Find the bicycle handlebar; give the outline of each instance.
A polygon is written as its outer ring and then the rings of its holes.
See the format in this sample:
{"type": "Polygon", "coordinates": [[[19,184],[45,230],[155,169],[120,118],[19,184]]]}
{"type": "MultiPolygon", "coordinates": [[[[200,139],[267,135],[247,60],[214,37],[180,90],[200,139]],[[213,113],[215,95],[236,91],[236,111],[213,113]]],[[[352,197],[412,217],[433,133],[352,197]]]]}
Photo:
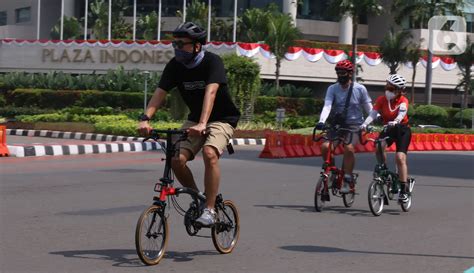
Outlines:
{"type": "Polygon", "coordinates": [[[180,135],[179,140],[183,140],[187,138],[188,133],[187,130],[179,129],[153,129],[149,131],[149,136],[144,139],[143,142],[148,141],[146,140],[153,139],[154,141],[158,141],[158,139],[162,139],[161,134],[165,134],[168,138],[169,135],[180,135]]]}

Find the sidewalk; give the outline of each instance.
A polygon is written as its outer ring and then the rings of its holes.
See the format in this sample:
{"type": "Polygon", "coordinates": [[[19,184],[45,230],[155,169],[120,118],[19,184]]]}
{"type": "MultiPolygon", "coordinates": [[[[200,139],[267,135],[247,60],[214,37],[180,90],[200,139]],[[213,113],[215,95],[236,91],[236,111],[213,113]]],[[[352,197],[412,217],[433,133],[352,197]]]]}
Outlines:
{"type": "MultiPolygon", "coordinates": [[[[132,137],[98,134],[75,132],[66,132],[43,130],[7,129],[7,135],[14,136],[21,136],[41,138],[70,139],[71,141],[60,143],[53,143],[49,140],[38,143],[13,143],[7,139],[7,146],[10,152],[10,156],[19,157],[53,155],[53,156],[60,155],[94,154],[103,153],[130,152],[136,152],[157,150],[161,150],[161,145],[157,142],[142,142],[144,138],[140,137],[132,137]]],[[[237,138],[231,140],[233,145],[265,145],[265,139],[249,139],[237,138]]]]}

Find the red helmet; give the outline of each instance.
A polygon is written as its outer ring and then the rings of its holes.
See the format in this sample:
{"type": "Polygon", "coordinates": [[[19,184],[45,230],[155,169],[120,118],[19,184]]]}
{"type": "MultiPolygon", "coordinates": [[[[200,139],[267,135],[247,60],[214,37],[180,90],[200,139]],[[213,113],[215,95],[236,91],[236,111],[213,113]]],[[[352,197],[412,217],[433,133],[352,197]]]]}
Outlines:
{"type": "Polygon", "coordinates": [[[349,72],[353,72],[354,71],[354,67],[351,61],[347,59],[345,60],[339,61],[336,65],[335,70],[345,70],[349,72]]]}

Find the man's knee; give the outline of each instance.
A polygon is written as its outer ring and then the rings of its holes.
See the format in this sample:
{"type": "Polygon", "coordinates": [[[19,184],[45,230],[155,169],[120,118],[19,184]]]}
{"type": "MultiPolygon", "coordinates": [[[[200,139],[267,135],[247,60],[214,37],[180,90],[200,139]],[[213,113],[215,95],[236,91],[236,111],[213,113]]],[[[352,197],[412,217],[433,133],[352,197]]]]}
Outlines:
{"type": "Polygon", "coordinates": [[[344,145],[344,152],[347,154],[354,154],[355,150],[354,145],[352,144],[347,144],[349,145],[344,145]]]}
{"type": "Polygon", "coordinates": [[[179,157],[173,157],[171,162],[173,170],[174,169],[181,169],[185,167],[188,160],[186,156],[183,154],[179,154],[179,157]]]}
{"type": "Polygon", "coordinates": [[[216,148],[212,146],[204,146],[203,149],[203,155],[204,161],[208,164],[217,164],[219,157],[218,152],[216,148]]]}

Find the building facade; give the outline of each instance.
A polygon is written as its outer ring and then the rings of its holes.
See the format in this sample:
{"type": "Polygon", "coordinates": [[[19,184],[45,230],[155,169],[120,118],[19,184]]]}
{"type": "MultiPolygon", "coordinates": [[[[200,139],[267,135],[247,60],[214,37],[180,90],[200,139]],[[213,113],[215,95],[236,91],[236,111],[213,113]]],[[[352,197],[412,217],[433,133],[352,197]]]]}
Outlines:
{"type": "MultiPolygon", "coordinates": [[[[29,45],[25,46],[0,43],[0,72],[13,71],[33,71],[61,70],[73,73],[82,73],[103,72],[121,65],[128,69],[137,69],[161,71],[163,67],[163,60],[169,59],[172,52],[168,49],[162,49],[162,53],[152,52],[161,58],[154,66],[145,66],[139,62],[134,62],[132,57],[121,63],[105,62],[100,65],[73,61],[72,51],[59,62],[54,60],[62,59],[58,52],[63,52],[69,46],[50,44],[46,47],[29,45]]],[[[352,39],[352,21],[349,16],[336,21],[327,11],[329,0],[237,0],[237,12],[239,16],[248,8],[262,8],[271,3],[275,4],[284,12],[290,14],[306,39],[335,42],[350,44],[352,39]]],[[[0,39],[42,39],[49,40],[52,27],[59,22],[62,0],[0,0],[0,39]]],[[[327,85],[335,80],[335,76],[332,63],[321,61],[313,62],[301,58],[294,61],[283,62],[280,79],[295,82],[303,82],[318,89],[324,90],[327,85]]],[[[385,7],[385,12],[379,16],[363,16],[359,25],[358,36],[358,43],[378,45],[391,26],[395,25],[389,11],[393,0],[380,0],[381,4],[385,7]]],[[[439,66],[433,70],[433,103],[449,105],[459,98],[454,89],[459,80],[459,69],[443,70],[439,66]]],[[[377,92],[382,92],[381,88],[388,73],[388,68],[382,64],[375,66],[367,65],[362,61],[364,83],[377,92]]],[[[175,13],[183,8],[183,0],[161,0],[162,8],[162,32],[171,31],[180,22],[175,13]]],[[[64,0],[64,16],[80,18],[84,17],[86,0],[64,0]]],[[[234,1],[226,0],[212,0],[212,5],[217,17],[232,18],[234,11],[234,1]]],[[[260,63],[262,79],[274,79],[274,60],[257,55],[253,56],[260,63]]],[[[160,0],[136,0],[138,16],[158,10],[160,0]]],[[[465,8],[468,34],[474,42],[474,4],[468,5],[473,0],[465,0],[470,1],[465,8]]],[[[415,84],[421,99],[424,88],[425,67],[419,64],[415,84]]],[[[427,38],[427,30],[413,29],[414,38],[427,38]]],[[[129,22],[133,17],[133,8],[128,8],[121,13],[129,22]]],[[[411,79],[411,68],[402,66],[399,72],[411,79]]],[[[100,61],[104,54],[113,54],[96,52],[91,48],[90,54],[98,54],[100,61]]],[[[120,49],[129,54],[134,50],[133,46],[120,49]]],[[[103,47],[112,50],[118,49],[113,45],[103,47]]],[[[133,0],[128,0],[129,7],[133,6],[133,0]]],[[[89,5],[95,0],[88,0],[89,5]]],[[[84,54],[81,59],[87,59],[84,54]]],[[[422,45],[426,48],[426,42],[422,45]]]]}

